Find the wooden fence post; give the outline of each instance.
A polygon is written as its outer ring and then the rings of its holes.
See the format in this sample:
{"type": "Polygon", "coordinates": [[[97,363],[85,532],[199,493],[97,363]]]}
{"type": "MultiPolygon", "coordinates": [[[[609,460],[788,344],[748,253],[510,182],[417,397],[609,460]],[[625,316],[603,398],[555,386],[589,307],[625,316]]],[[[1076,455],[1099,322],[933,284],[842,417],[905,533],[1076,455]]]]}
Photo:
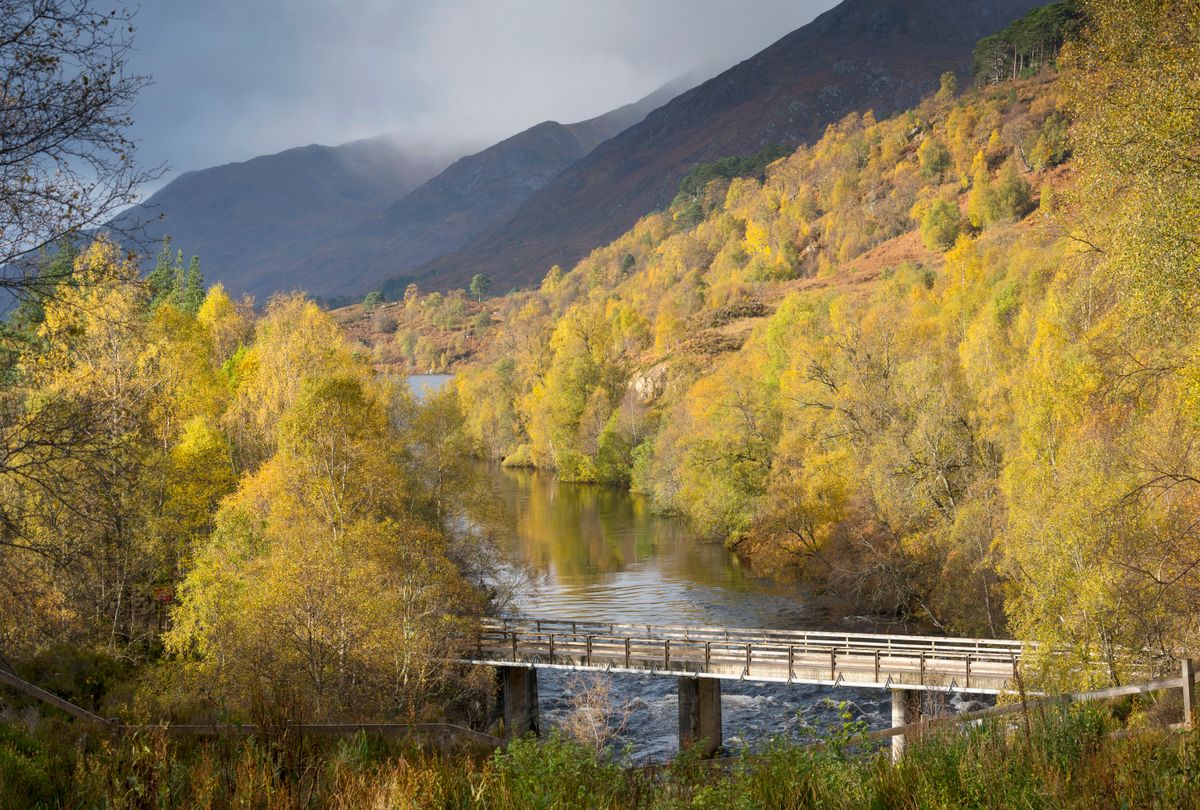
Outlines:
{"type": "Polygon", "coordinates": [[[1181,662],[1182,687],[1183,699],[1183,727],[1189,730],[1194,729],[1196,720],[1195,707],[1195,689],[1196,659],[1184,658],[1181,662]]]}

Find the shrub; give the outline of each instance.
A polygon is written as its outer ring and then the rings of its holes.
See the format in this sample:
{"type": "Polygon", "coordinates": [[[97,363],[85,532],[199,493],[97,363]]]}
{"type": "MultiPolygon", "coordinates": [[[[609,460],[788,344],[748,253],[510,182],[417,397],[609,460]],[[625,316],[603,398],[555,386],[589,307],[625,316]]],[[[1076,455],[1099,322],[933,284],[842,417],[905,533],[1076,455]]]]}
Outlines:
{"type": "Polygon", "coordinates": [[[985,222],[989,225],[999,222],[1015,221],[1028,214],[1032,206],[1032,196],[1030,187],[1013,160],[1009,160],[1001,170],[996,182],[992,185],[986,208],[985,222]]]}
{"type": "Polygon", "coordinates": [[[961,216],[958,207],[947,200],[937,200],[929,208],[921,220],[920,230],[925,246],[931,250],[940,251],[946,251],[954,244],[960,231],[960,224],[961,216]]]}
{"type": "Polygon", "coordinates": [[[619,806],[618,799],[626,778],[620,763],[607,760],[588,747],[566,739],[556,734],[543,742],[530,737],[512,742],[506,751],[495,756],[495,788],[499,794],[495,805],[526,808],[586,808],[619,806]]]}
{"type": "Polygon", "coordinates": [[[371,321],[371,327],[373,332],[385,334],[390,334],[394,332],[397,327],[398,323],[396,316],[393,312],[383,309],[378,309],[373,313],[371,321]]]}
{"type": "Polygon", "coordinates": [[[952,159],[949,151],[939,139],[931,136],[924,140],[918,150],[918,157],[922,175],[927,178],[940,178],[949,167],[952,159]]]}
{"type": "Polygon", "coordinates": [[[65,778],[74,769],[66,758],[37,743],[27,735],[14,728],[0,725],[0,805],[7,808],[60,806],[64,804],[65,778]]]}

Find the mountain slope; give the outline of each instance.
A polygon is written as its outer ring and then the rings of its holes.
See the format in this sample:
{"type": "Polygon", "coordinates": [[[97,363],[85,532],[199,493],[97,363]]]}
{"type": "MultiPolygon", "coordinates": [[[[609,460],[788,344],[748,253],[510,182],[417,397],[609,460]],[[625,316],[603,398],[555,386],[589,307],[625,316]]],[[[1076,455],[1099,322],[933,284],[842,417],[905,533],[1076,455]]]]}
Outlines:
{"type": "MultiPolygon", "coordinates": [[[[486,301],[484,319],[453,296],[424,296],[393,307],[397,328],[374,346],[373,357],[423,368],[455,366],[455,389],[477,447],[506,464],[554,470],[561,479],[630,485],[665,510],[684,516],[695,536],[726,539],[761,572],[789,577],[814,572],[824,593],[861,597],[863,608],[957,623],[973,633],[1001,625],[993,577],[978,577],[1011,525],[984,516],[1024,504],[1002,500],[1010,490],[1001,459],[1023,465],[1043,452],[1057,424],[1043,417],[1045,397],[1061,396],[1086,342],[1095,339],[1093,300],[1081,293],[1112,282],[1079,269],[1064,222],[1051,212],[1074,171],[1056,71],[954,95],[935,93],[907,113],[884,119],[848,115],[818,140],[771,165],[764,178],[711,179],[696,218],[682,217],[690,201],[642,218],[632,229],[537,287],[486,301]],[[931,170],[926,143],[948,144],[945,159],[931,170]],[[1062,282],[1079,279],[1074,303],[1064,303],[1062,282]],[[951,211],[930,217],[939,202],[951,211]]],[[[1096,443],[1096,414],[1079,418],[1081,443],[1096,443]]],[[[1044,548],[1044,513],[1028,522],[1030,540],[1044,548]]],[[[1105,467],[1090,460],[1079,467],[1089,478],[1105,467]]],[[[1111,396],[1093,395],[1100,412],[1112,409],[1111,396]]],[[[1052,467],[1029,483],[1045,487],[1052,467]]]]}
{"type": "Polygon", "coordinates": [[[678,97],[590,153],[534,195],[511,220],[477,236],[462,250],[430,262],[415,275],[441,287],[462,286],[475,272],[493,276],[502,287],[535,281],[553,264],[568,265],[628,228],[642,215],[669,202],[690,167],[725,156],[753,153],[768,143],[803,143],[815,141],[828,125],[854,110],[875,109],[881,116],[915,105],[948,69],[965,75],[974,43],[1039,4],[1036,0],[848,0],[746,61],[678,97]]]}
{"type": "MultiPolygon", "coordinates": [[[[664,86],[640,100],[584,122],[565,125],[552,121],[543,122],[480,152],[463,158],[386,210],[380,220],[358,235],[357,244],[346,247],[357,255],[358,275],[355,283],[364,288],[464,246],[470,237],[508,220],[538,190],[601,143],[643,119],[645,115],[691,85],[685,77],[664,86]]],[[[341,246],[325,251],[332,262],[341,246]]]]}
{"type": "Polygon", "coordinates": [[[387,205],[436,174],[454,157],[406,150],[389,138],[374,138],[333,147],[312,145],[180,175],[142,204],[121,215],[114,224],[125,229],[136,223],[139,239],[152,255],[157,241],[169,234],[178,248],[201,257],[207,280],[221,282],[232,292],[264,296],[276,291],[303,288],[319,280],[320,269],[306,265],[306,258],[349,229],[370,223],[387,205]]]}
{"type": "Polygon", "coordinates": [[[409,151],[386,136],[332,147],[314,145],[180,175],[143,204],[125,213],[113,223],[118,229],[136,231],[141,247],[152,256],[164,234],[189,255],[200,255],[208,281],[221,281],[233,294],[250,293],[262,299],[277,291],[301,289],[326,298],[354,296],[462,246],[473,235],[506,221],[539,189],[594,148],[696,82],[685,75],[642,99],[589,120],[566,125],[549,120],[451,164],[455,154],[409,151]]]}

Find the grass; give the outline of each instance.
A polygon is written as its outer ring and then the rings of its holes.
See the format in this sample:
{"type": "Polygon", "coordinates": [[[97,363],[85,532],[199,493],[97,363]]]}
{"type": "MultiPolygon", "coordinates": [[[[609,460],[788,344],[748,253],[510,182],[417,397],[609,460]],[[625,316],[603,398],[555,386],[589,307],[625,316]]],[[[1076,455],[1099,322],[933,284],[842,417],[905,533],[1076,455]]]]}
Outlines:
{"type": "Polygon", "coordinates": [[[684,753],[661,769],[632,769],[611,751],[599,753],[560,737],[517,741],[504,753],[444,756],[358,736],[341,740],[194,740],[170,738],[160,732],[133,734],[117,740],[77,738],[68,725],[45,722],[33,733],[0,726],[0,807],[6,808],[493,808],[508,810],[535,808],[721,808],[991,808],[1200,807],[1200,735],[1148,733],[1123,739],[1112,738],[1112,716],[1093,706],[1051,712],[1011,729],[996,722],[932,735],[910,743],[905,759],[894,765],[883,749],[857,750],[850,735],[835,735],[824,749],[804,749],[780,738],[742,756],[726,768],[715,768],[684,753]]]}

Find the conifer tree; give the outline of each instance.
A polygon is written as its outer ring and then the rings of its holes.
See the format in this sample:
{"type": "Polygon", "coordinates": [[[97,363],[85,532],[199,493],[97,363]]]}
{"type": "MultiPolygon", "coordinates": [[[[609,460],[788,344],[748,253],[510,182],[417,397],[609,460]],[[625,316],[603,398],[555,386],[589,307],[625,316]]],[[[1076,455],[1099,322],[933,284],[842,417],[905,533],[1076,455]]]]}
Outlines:
{"type": "Polygon", "coordinates": [[[195,315],[204,301],[205,293],[204,279],[200,266],[199,257],[193,256],[181,283],[181,288],[177,304],[180,309],[191,315],[195,315]]]}
{"type": "Polygon", "coordinates": [[[147,278],[151,305],[155,307],[169,299],[174,289],[176,274],[176,269],[171,250],[171,236],[165,236],[158,254],[155,266],[147,278]]]}

